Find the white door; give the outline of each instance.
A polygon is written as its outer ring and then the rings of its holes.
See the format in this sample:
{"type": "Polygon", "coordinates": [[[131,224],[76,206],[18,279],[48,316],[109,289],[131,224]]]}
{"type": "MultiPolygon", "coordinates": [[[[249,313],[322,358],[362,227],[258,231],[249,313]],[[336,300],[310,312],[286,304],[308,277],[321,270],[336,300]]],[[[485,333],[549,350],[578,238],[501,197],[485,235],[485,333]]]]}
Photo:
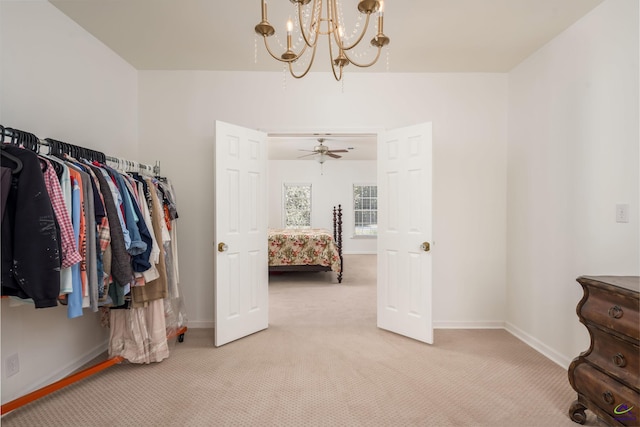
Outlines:
{"type": "Polygon", "coordinates": [[[379,327],[429,344],[433,344],[432,309],[432,262],[430,248],[432,234],[432,123],[425,123],[378,134],[378,248],[377,323],[379,327]]]}
{"type": "Polygon", "coordinates": [[[215,347],[220,346],[268,327],[268,248],[266,207],[267,203],[267,165],[266,134],[226,123],[216,121],[215,144],[215,261],[215,347]]]}

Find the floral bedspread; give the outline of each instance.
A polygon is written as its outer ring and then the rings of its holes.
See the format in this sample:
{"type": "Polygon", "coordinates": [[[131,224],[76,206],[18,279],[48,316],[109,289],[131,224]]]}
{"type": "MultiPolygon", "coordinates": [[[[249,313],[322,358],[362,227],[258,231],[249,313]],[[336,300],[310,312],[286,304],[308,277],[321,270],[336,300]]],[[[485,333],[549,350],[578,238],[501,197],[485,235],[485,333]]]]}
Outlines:
{"type": "Polygon", "coordinates": [[[322,229],[270,229],[268,238],[269,266],[275,266],[298,265],[320,265],[330,267],[333,271],[338,273],[341,271],[340,256],[336,244],[332,235],[329,231],[322,229]]]}

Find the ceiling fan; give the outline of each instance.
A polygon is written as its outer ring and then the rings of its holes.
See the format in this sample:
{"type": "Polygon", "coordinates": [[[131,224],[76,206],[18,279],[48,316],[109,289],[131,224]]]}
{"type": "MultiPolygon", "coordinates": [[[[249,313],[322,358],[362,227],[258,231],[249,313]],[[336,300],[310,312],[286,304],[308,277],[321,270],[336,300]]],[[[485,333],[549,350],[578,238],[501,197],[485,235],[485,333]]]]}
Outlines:
{"type": "MultiPolygon", "coordinates": [[[[307,154],[299,157],[299,158],[317,155],[323,160],[328,156],[337,159],[343,157],[334,153],[345,153],[349,151],[345,149],[335,150],[330,150],[327,146],[323,144],[325,140],[324,138],[318,138],[317,140],[319,144],[314,147],[313,150],[306,150],[302,149],[299,151],[304,151],[311,152],[311,154],[307,154]]],[[[323,163],[323,161],[320,162],[323,163]]]]}

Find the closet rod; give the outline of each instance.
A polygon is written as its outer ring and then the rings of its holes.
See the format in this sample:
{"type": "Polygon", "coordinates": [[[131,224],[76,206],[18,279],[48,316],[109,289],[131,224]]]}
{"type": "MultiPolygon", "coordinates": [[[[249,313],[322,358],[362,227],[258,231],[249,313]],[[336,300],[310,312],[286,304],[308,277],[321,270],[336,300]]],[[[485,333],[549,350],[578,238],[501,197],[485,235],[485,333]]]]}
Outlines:
{"type": "Polygon", "coordinates": [[[116,168],[130,172],[138,172],[151,174],[159,176],[160,172],[159,160],[154,166],[112,156],[108,156],[101,152],[70,144],[60,141],[48,138],[43,140],[31,133],[17,129],[7,127],[0,125],[0,135],[2,143],[9,143],[22,146],[33,151],[38,151],[36,145],[49,147],[50,152],[55,149],[59,149],[67,154],[71,154],[75,149],[80,153],[88,153],[96,156],[92,160],[96,160],[102,162],[108,161],[116,165],[116,168]],[[5,141],[5,137],[9,138],[9,141],[5,141]]]}

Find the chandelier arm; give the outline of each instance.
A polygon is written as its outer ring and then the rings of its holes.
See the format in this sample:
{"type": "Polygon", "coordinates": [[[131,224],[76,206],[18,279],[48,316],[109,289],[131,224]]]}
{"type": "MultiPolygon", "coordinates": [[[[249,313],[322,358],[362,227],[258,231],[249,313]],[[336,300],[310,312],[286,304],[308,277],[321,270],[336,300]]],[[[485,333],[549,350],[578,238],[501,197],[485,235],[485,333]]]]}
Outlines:
{"type": "Polygon", "coordinates": [[[362,68],[366,68],[371,66],[375,64],[379,58],[381,53],[382,47],[378,47],[378,51],[375,58],[369,63],[367,64],[361,64],[356,62],[352,60],[346,52],[344,52],[344,55],[348,58],[349,62],[358,67],[362,68]]]}
{"type": "MultiPolygon", "coordinates": [[[[345,46],[342,42],[342,38],[339,34],[338,29],[337,31],[338,26],[335,27],[333,32],[336,42],[340,48],[344,51],[351,50],[360,43],[367,32],[370,19],[370,14],[366,14],[366,21],[362,31],[358,38],[354,43],[349,46],[345,46]]],[[[333,16],[338,24],[337,16],[338,18],[337,12],[337,8],[335,0],[333,3],[333,16]]],[[[329,20],[333,22],[332,18],[329,20]]]]}
{"type": "MultiPolygon", "coordinates": [[[[294,78],[299,79],[303,78],[310,70],[313,64],[315,57],[316,52],[317,44],[313,47],[312,55],[306,70],[300,75],[296,75],[293,70],[292,62],[289,62],[289,69],[290,73],[294,78]]],[[[306,49],[306,45],[303,50],[306,49]]]]}
{"type": "Polygon", "coordinates": [[[332,62],[332,70],[334,77],[336,81],[340,81],[342,78],[343,67],[339,67],[340,73],[339,71],[339,75],[336,74],[336,67],[332,62]]]}
{"type": "Polygon", "coordinates": [[[340,72],[338,76],[336,73],[336,69],[337,65],[334,62],[333,49],[331,41],[331,34],[327,34],[328,45],[329,49],[330,62],[332,71],[335,79],[337,80],[335,81],[340,81],[342,77],[343,66],[339,66],[340,72]]]}
{"type": "MultiPolygon", "coordinates": [[[[298,21],[300,25],[300,31],[302,35],[306,45],[310,47],[314,47],[317,43],[318,39],[318,32],[320,28],[320,21],[315,21],[317,22],[314,39],[313,43],[310,42],[312,34],[315,32],[311,32],[308,37],[303,26],[302,11],[302,3],[298,3],[298,21]]],[[[312,7],[313,12],[311,20],[315,19],[316,2],[320,1],[320,8],[322,8],[322,0],[318,0],[314,0],[312,7]]]]}
{"type": "Polygon", "coordinates": [[[271,57],[275,59],[280,62],[289,63],[293,61],[291,60],[286,60],[282,59],[274,54],[271,50],[268,44],[267,40],[267,36],[263,36],[264,41],[265,45],[266,48],[271,57]]]}
{"type": "MultiPolygon", "coordinates": [[[[298,54],[297,58],[299,59],[300,58],[304,55],[306,51],[309,46],[305,45],[303,45],[301,50],[298,54]]],[[[310,64],[312,64],[315,57],[315,53],[317,45],[317,44],[313,46],[313,52],[310,60],[310,64]]],[[[307,67],[310,68],[310,67],[311,66],[307,67]]],[[[291,61],[294,62],[296,61],[291,61]]]]}
{"type": "MultiPolygon", "coordinates": [[[[279,57],[274,54],[270,48],[267,41],[267,37],[263,36],[266,48],[271,57],[275,59],[280,62],[287,63],[291,63],[293,62],[302,56],[305,52],[307,48],[307,45],[304,45],[301,50],[297,55],[296,57],[290,60],[286,60],[279,57]]],[[[314,49],[315,51],[315,47],[314,45],[314,49]]],[[[314,55],[315,57],[315,53],[314,51],[314,55]]]]}
{"type": "MultiPolygon", "coordinates": [[[[300,59],[304,54],[309,46],[305,45],[303,45],[300,51],[297,55],[296,59],[300,59]]],[[[291,60],[293,61],[288,61],[291,62],[295,62],[295,60],[291,60]]],[[[314,47],[313,45],[314,51],[316,46],[314,45],[314,47]]]]}

